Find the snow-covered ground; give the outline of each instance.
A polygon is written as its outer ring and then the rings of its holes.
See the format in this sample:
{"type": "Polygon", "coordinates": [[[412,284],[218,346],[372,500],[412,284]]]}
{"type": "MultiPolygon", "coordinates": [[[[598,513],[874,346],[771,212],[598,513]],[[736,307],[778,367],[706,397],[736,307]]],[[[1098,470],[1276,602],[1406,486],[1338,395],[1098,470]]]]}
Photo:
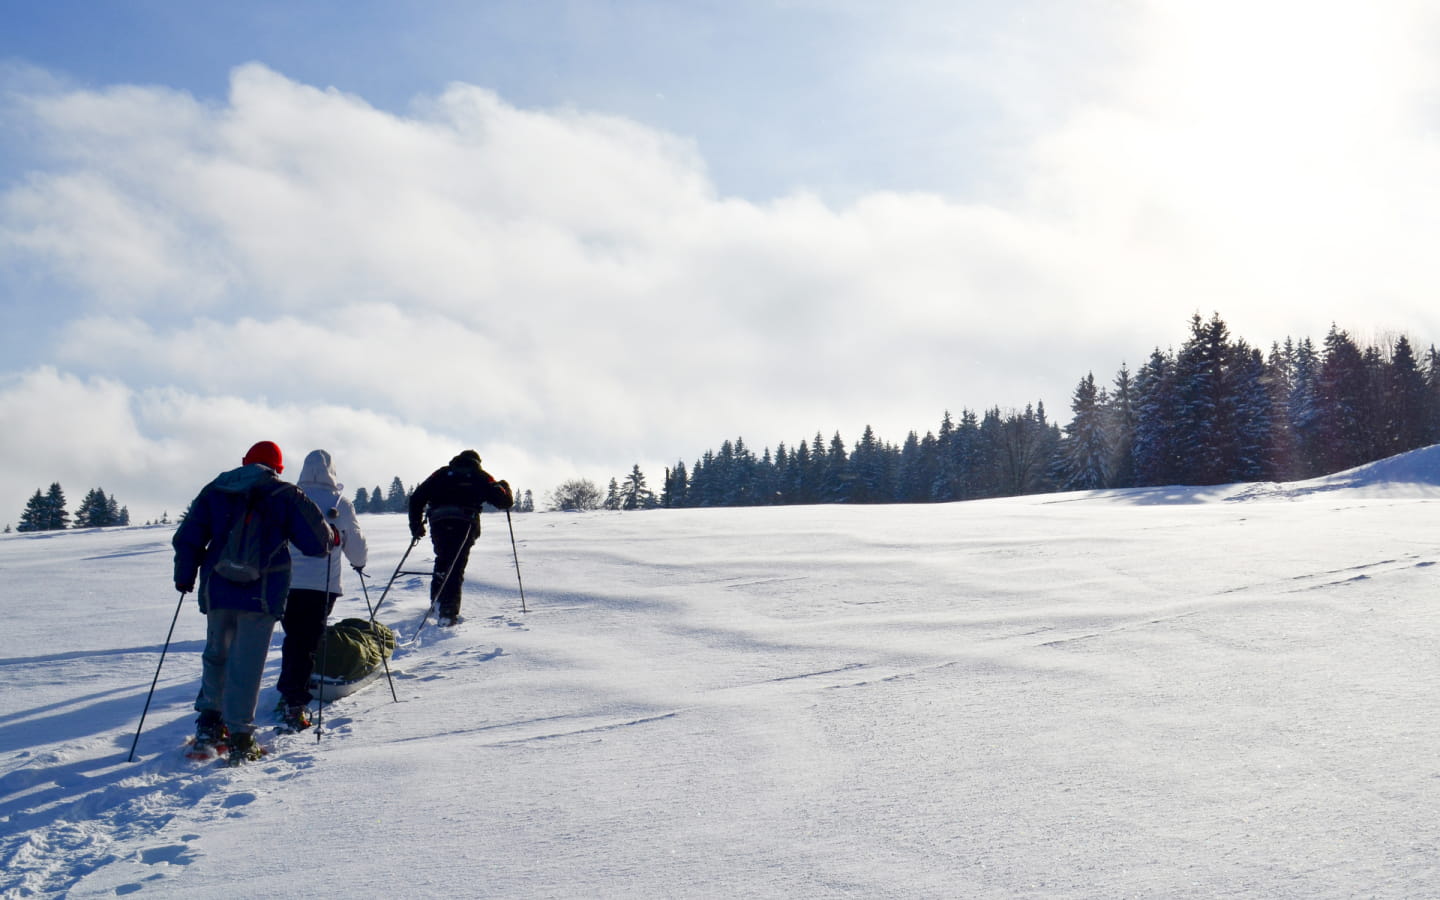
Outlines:
{"type": "MultiPolygon", "coordinates": [[[[466,586],[465,623],[448,633],[429,629],[394,658],[396,703],[384,682],[327,707],[328,735],[277,737],[271,758],[238,770],[187,762],[178,749],[191,728],[204,621],[187,597],[133,763],[126,760],[175,606],[168,527],[0,537],[0,887],[6,896],[666,897],[1416,897],[1440,895],[1440,529],[1440,447],[1327,479],[1297,484],[1097,492],[930,506],[838,507],[515,515],[528,613],[522,613],[505,518],[488,514],[466,586]]],[[[409,541],[402,516],[364,517],[376,597],[409,541]]],[[[379,615],[409,638],[428,596],[421,577],[401,577],[379,615]]],[[[365,614],[353,572],[337,616],[365,614]]],[[[272,652],[262,710],[272,705],[279,650],[272,652]]],[[[423,542],[406,568],[429,564],[423,542]]]]}

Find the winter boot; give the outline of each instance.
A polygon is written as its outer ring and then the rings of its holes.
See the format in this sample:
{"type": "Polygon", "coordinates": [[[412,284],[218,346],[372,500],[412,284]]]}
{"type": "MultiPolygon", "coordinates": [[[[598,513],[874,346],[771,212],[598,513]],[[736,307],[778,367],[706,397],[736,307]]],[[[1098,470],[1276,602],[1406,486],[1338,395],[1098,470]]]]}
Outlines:
{"type": "Polygon", "coordinates": [[[219,712],[206,710],[200,713],[196,721],[196,731],[194,739],[194,746],[201,749],[214,748],[221,752],[225,750],[228,737],[227,729],[219,712]]]}
{"type": "Polygon", "coordinates": [[[461,620],[458,604],[441,604],[436,618],[437,624],[443,627],[450,627],[458,624],[461,620]]]}
{"type": "Polygon", "coordinates": [[[258,760],[264,755],[263,749],[255,740],[251,732],[239,732],[230,736],[228,763],[232,767],[258,760]]]}
{"type": "Polygon", "coordinates": [[[280,715],[280,723],[279,727],[281,731],[298,732],[308,729],[313,725],[306,705],[291,704],[284,707],[280,715]]]}

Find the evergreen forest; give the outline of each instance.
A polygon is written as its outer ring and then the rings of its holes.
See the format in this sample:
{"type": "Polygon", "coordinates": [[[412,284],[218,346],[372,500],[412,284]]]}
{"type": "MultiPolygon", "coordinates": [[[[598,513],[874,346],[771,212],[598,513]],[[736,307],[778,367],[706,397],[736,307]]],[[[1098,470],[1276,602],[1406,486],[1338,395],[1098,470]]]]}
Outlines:
{"type": "MultiPolygon", "coordinates": [[[[658,496],[645,492],[640,506],[689,507],[830,503],[941,502],[1067,490],[1299,480],[1332,473],[1433,443],[1440,437],[1440,356],[1433,344],[1421,357],[1405,335],[1383,345],[1361,345],[1334,325],[1318,348],[1309,338],[1273,343],[1267,352],[1232,336],[1219,314],[1192,317],[1188,337],[1178,349],[1154,350],[1136,372],[1123,364],[1108,385],[1087,373],[1073,389],[1070,424],[1053,423],[1039,401],[1023,410],[946,411],[936,431],[908,434],[900,446],[881,440],[868,425],[852,447],[837,433],[754,453],[741,437],[706,452],[688,468],[682,460],[667,470],[658,496]]],[[[635,471],[622,488],[614,480],[604,506],[634,509],[635,471]]]]}

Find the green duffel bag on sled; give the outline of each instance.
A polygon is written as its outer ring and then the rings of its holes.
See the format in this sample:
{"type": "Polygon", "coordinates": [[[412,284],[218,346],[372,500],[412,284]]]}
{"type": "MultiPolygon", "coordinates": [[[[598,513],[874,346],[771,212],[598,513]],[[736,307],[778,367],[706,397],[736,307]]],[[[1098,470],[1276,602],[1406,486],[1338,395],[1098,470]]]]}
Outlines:
{"type": "Polygon", "coordinates": [[[391,656],[396,646],[396,637],[393,630],[382,624],[359,618],[349,618],[327,626],[312,678],[312,689],[318,687],[322,699],[332,699],[346,694],[369,682],[380,670],[385,659],[391,656]]]}

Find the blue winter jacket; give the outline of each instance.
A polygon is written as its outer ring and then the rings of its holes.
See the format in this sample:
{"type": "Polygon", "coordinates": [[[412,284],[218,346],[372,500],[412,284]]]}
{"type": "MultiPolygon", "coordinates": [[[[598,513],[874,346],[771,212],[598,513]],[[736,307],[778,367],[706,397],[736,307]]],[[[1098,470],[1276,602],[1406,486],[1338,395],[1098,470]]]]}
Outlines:
{"type": "Polygon", "coordinates": [[[207,613],[211,608],[263,612],[278,617],[283,616],[291,575],[289,543],[308,556],[323,556],[333,542],[333,534],[318,507],[293,485],[280,480],[274,471],[259,463],[224,472],[202,489],[193,502],[172,539],[176,587],[196,586],[201,613],[207,613]],[[250,503],[261,518],[261,578],[249,584],[237,584],[215,573],[214,566],[222,552],[232,525],[242,517],[250,503]]]}

